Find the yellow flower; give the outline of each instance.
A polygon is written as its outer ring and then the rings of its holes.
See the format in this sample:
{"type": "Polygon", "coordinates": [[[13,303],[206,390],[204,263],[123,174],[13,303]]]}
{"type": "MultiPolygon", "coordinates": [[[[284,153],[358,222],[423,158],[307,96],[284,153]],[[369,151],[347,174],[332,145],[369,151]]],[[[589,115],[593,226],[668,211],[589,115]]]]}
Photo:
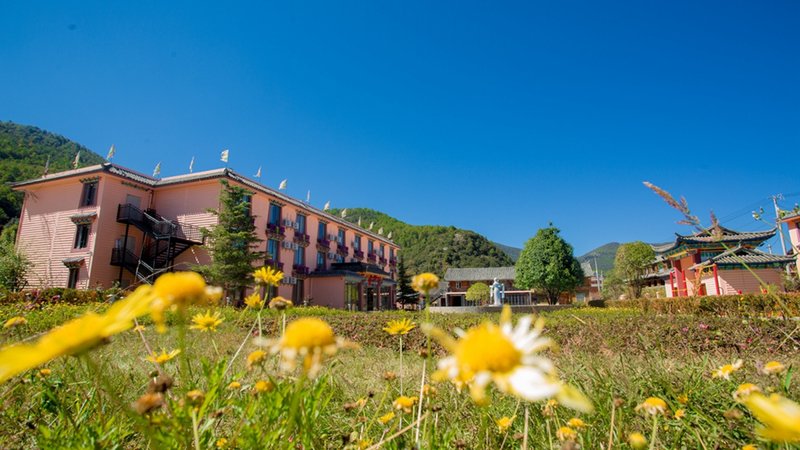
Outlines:
{"type": "Polygon", "coordinates": [[[288,324],[282,337],[273,343],[271,349],[272,353],[281,353],[281,368],[286,371],[294,370],[297,358],[302,358],[304,371],[310,377],[314,378],[321,368],[321,364],[324,358],[335,355],[339,349],[347,347],[354,347],[355,345],[341,338],[337,338],[329,325],[321,319],[312,317],[303,317],[288,324]]]}
{"type": "Polygon", "coordinates": [[[246,297],[244,301],[247,307],[254,309],[259,309],[263,306],[264,302],[263,298],[258,293],[254,293],[246,297]]]}
{"type": "Polygon", "coordinates": [[[378,418],[379,422],[384,425],[390,421],[395,418],[395,414],[392,410],[390,412],[378,418]]]}
{"type": "Polygon", "coordinates": [[[666,403],[661,399],[657,397],[648,397],[642,404],[638,405],[635,409],[636,411],[643,410],[648,414],[653,415],[661,414],[665,414],[667,409],[666,403]]]}
{"type": "Polygon", "coordinates": [[[141,332],[145,331],[145,326],[140,324],[141,325],[137,325],[131,330],[137,332],[141,332]]]}
{"type": "Polygon", "coordinates": [[[685,418],[686,413],[685,409],[679,409],[675,411],[674,416],[677,419],[682,419],[684,416],[685,418]]]}
{"type": "Polygon", "coordinates": [[[764,365],[762,369],[762,373],[769,375],[775,374],[779,374],[785,371],[785,366],[781,363],[777,361],[769,361],[764,365]]]}
{"type": "Polygon", "coordinates": [[[556,432],[556,437],[561,441],[572,441],[576,439],[577,435],[576,431],[571,428],[567,426],[561,426],[556,432]]]}
{"type": "Polygon", "coordinates": [[[86,351],[105,341],[109,337],[132,328],[134,319],[147,313],[153,297],[150,286],[141,286],[125,299],[113,303],[102,315],[90,312],[83,315],[49,331],[34,342],[13,344],[0,349],[0,384],[16,375],[30,369],[34,368],[60,356],[78,354],[86,351]]]}
{"type": "Polygon", "coordinates": [[[269,303],[269,309],[283,310],[289,308],[293,306],[293,302],[290,300],[279,296],[274,297],[269,303]]]}
{"type": "Polygon", "coordinates": [[[247,367],[249,371],[253,366],[262,363],[265,359],[267,355],[266,351],[260,350],[256,350],[252,352],[247,356],[247,367]]]}
{"type": "Polygon", "coordinates": [[[180,354],[181,350],[179,349],[174,350],[168,353],[162,348],[161,354],[157,354],[155,353],[146,357],[147,361],[158,364],[163,364],[169,361],[179,354],[180,354]]]}
{"type": "Polygon", "coordinates": [[[39,370],[39,374],[41,377],[45,377],[51,375],[52,371],[48,368],[44,368],[39,370]]]}
{"type": "Polygon", "coordinates": [[[430,385],[431,384],[425,384],[423,387],[422,391],[424,396],[427,397],[435,396],[436,395],[438,391],[435,387],[430,385]]]}
{"type": "Polygon", "coordinates": [[[648,442],[644,435],[638,432],[633,432],[628,435],[628,442],[630,446],[634,449],[642,449],[646,447],[648,442]]]}
{"type": "Polygon", "coordinates": [[[744,445],[741,450],[758,450],[758,448],[756,445],[750,444],[746,444],[748,445],[744,445]]]}
{"type": "Polygon", "coordinates": [[[198,406],[202,404],[205,399],[205,395],[204,392],[198,389],[194,389],[186,393],[187,398],[192,405],[198,406]]]}
{"type": "Polygon", "coordinates": [[[227,439],[223,437],[224,438],[219,438],[216,442],[216,447],[221,449],[226,447],[228,443],[228,441],[227,439]]]}
{"type": "Polygon", "coordinates": [[[405,318],[401,320],[393,320],[388,322],[386,327],[382,329],[391,335],[404,335],[408,333],[416,327],[416,324],[409,319],[405,318]]]}
{"type": "Polygon", "coordinates": [[[187,306],[193,304],[212,303],[218,301],[221,296],[221,289],[207,286],[201,275],[194,272],[169,272],[162,275],[156,280],[153,286],[153,293],[155,297],[149,306],[150,313],[158,332],[163,333],[166,329],[165,325],[166,321],[165,316],[166,311],[183,310],[187,306]]]}
{"type": "Polygon", "coordinates": [[[415,404],[419,400],[415,397],[401,396],[394,400],[393,404],[395,409],[402,410],[406,413],[411,413],[415,404]]]}
{"type": "Polygon", "coordinates": [[[572,418],[567,422],[567,426],[568,426],[574,429],[582,429],[586,427],[586,423],[582,420],[579,418],[572,418]]]}
{"type": "Polygon", "coordinates": [[[224,321],[220,317],[220,313],[216,311],[213,316],[209,310],[204,314],[196,314],[192,319],[193,326],[192,324],[190,328],[205,332],[216,331],[217,326],[218,326],[224,321]]]}
{"type": "Polygon", "coordinates": [[[773,442],[792,443],[800,442],[800,405],[777,394],[773,394],[768,397],[756,391],[742,400],[744,404],[763,425],[756,429],[757,434],[762,438],[773,442]]]}
{"type": "Polygon", "coordinates": [[[371,440],[362,440],[358,442],[358,449],[361,450],[365,450],[373,445],[371,440]]]}
{"type": "Polygon", "coordinates": [[[723,378],[729,381],[731,374],[735,372],[741,368],[744,362],[740,359],[733,363],[724,365],[720,367],[712,373],[712,378],[723,378]]]}
{"type": "Polygon", "coordinates": [[[161,407],[164,403],[164,399],[163,394],[159,393],[148,393],[143,395],[139,398],[132,404],[132,408],[139,414],[146,414],[156,409],[161,407]]]}
{"type": "Polygon", "coordinates": [[[737,389],[733,394],[733,398],[738,402],[742,402],[745,398],[755,392],[761,392],[760,388],[754,384],[750,383],[744,383],[739,385],[737,389]]]}
{"type": "Polygon", "coordinates": [[[4,323],[3,328],[6,329],[10,328],[27,324],[27,320],[24,317],[18,316],[9,319],[4,323]]]}
{"type": "Polygon", "coordinates": [[[274,387],[273,383],[268,380],[260,380],[255,383],[255,384],[253,389],[255,393],[263,393],[272,391],[274,387]]]}
{"type": "Polygon", "coordinates": [[[681,404],[685,405],[688,403],[689,399],[687,394],[682,394],[678,396],[677,401],[681,404]]]}
{"type": "Polygon", "coordinates": [[[510,417],[506,416],[503,417],[495,420],[495,422],[497,426],[500,433],[504,433],[512,424],[514,419],[515,419],[515,416],[510,417]]]}
{"type": "Polygon", "coordinates": [[[241,387],[241,383],[237,381],[233,381],[229,383],[230,384],[226,387],[230,390],[240,389],[241,387]]]}
{"type": "Polygon", "coordinates": [[[554,415],[555,409],[556,408],[558,404],[557,400],[553,399],[552,399],[547,400],[547,401],[542,409],[542,414],[545,416],[550,417],[554,415]]]}
{"type": "Polygon", "coordinates": [[[271,267],[265,267],[258,268],[253,274],[254,279],[257,284],[275,286],[275,287],[279,286],[285,275],[280,271],[276,270],[271,267]]]}
{"type": "Polygon", "coordinates": [[[421,294],[428,294],[432,290],[438,288],[439,278],[435,274],[431,273],[423,273],[413,277],[412,280],[411,287],[416,291],[421,294]]]}
{"type": "Polygon", "coordinates": [[[579,391],[562,383],[557,377],[555,368],[550,360],[536,353],[553,345],[551,340],[541,336],[544,325],[543,319],[537,320],[532,329],[533,317],[528,315],[520,319],[515,328],[512,324],[510,307],[505,306],[501,315],[500,325],[487,322],[460,333],[459,339],[455,340],[441,330],[426,325],[425,330],[440,342],[451,354],[439,362],[438,369],[443,373],[459,388],[468,384],[473,400],[477,403],[485,403],[485,389],[492,381],[499,390],[529,401],[537,401],[555,397],[566,406],[587,412],[593,408],[590,403],[579,391]]]}

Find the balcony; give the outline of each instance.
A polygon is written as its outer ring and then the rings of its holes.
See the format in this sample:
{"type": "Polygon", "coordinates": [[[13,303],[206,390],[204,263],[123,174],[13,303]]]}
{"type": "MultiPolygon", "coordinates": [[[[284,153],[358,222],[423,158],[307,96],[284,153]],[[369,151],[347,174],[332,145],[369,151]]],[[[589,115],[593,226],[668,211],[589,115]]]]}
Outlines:
{"type": "Polygon", "coordinates": [[[356,249],[355,249],[353,254],[353,258],[360,260],[364,259],[364,255],[363,251],[356,249]]]}
{"type": "Polygon", "coordinates": [[[318,238],[320,239],[317,239],[317,249],[321,251],[325,252],[329,251],[330,247],[330,241],[326,239],[322,238],[318,238]]]}
{"type": "Polygon", "coordinates": [[[386,265],[387,263],[387,259],[383,257],[379,257],[378,260],[379,264],[382,266],[386,265]]]}
{"type": "Polygon", "coordinates": [[[297,277],[301,277],[310,274],[310,268],[304,265],[298,265],[296,264],[292,266],[293,268],[293,276],[297,277]]]}
{"type": "Polygon", "coordinates": [[[275,224],[268,223],[266,229],[267,234],[269,238],[281,240],[285,239],[285,227],[275,224]]]}
{"type": "Polygon", "coordinates": [[[305,247],[309,245],[310,243],[310,236],[307,234],[303,233],[299,231],[295,231],[293,241],[297,244],[305,247]]]}
{"type": "Polygon", "coordinates": [[[389,264],[392,266],[396,266],[398,262],[397,258],[389,258],[389,264]]]}
{"type": "Polygon", "coordinates": [[[373,253],[369,253],[367,256],[367,260],[370,262],[376,262],[377,258],[377,254],[373,253]]]}
{"type": "Polygon", "coordinates": [[[349,253],[349,249],[347,246],[343,245],[339,244],[341,245],[337,245],[337,253],[340,255],[345,256],[349,253]]]}
{"type": "Polygon", "coordinates": [[[283,271],[284,264],[274,260],[270,259],[266,259],[264,263],[265,266],[271,267],[277,270],[282,271],[283,271]]]}

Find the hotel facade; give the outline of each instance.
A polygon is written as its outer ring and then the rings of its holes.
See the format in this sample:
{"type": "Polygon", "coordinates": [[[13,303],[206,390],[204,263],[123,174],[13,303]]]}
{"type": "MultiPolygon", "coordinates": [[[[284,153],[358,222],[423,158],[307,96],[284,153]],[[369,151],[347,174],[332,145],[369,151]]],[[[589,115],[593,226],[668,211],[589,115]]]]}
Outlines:
{"type": "Polygon", "coordinates": [[[286,275],[276,293],[295,302],[356,310],[394,309],[396,295],[395,286],[398,245],[386,237],[360,227],[238,174],[226,168],[157,179],[111,163],[92,166],[58,173],[14,184],[14,189],[25,193],[17,238],[17,248],[26,254],[33,264],[28,280],[30,287],[108,288],[117,283],[122,286],[151,282],[161,273],[172,270],[185,270],[211,262],[201,230],[216,225],[217,217],[208,210],[218,208],[223,179],[248,191],[251,213],[265,258],[264,264],[280,269],[286,275]]]}

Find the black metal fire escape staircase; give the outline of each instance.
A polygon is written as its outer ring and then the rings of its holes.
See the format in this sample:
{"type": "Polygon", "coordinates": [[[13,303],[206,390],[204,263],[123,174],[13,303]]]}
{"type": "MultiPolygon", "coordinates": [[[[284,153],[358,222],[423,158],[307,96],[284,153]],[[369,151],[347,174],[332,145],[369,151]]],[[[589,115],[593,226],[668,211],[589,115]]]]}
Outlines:
{"type": "Polygon", "coordinates": [[[142,282],[151,283],[162,273],[171,270],[176,257],[194,245],[200,245],[204,244],[204,238],[198,227],[170,220],[160,216],[153,210],[144,211],[131,204],[119,204],[117,214],[117,222],[126,224],[125,240],[127,240],[128,232],[131,225],[142,231],[144,236],[140,254],[136,254],[127,249],[127,242],[121,242],[122,246],[112,249],[111,265],[123,268],[131,272],[142,282]]]}

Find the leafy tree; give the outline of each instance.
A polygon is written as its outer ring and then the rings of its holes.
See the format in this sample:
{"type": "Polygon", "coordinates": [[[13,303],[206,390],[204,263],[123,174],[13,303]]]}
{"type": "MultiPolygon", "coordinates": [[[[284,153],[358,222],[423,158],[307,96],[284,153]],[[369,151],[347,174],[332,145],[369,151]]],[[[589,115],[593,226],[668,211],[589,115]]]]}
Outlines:
{"type": "Polygon", "coordinates": [[[195,268],[213,284],[222,287],[226,294],[238,300],[242,297],[244,287],[250,285],[252,281],[253,263],[264,258],[264,253],[256,250],[257,246],[261,241],[256,234],[250,205],[251,193],[243,188],[231,185],[223,179],[220,200],[220,209],[208,211],[217,216],[217,224],[207,229],[201,229],[206,239],[206,245],[212,258],[211,264],[195,268]]]}
{"type": "Polygon", "coordinates": [[[559,236],[559,230],[551,225],[547,228],[539,229],[536,235],[527,241],[516,264],[516,276],[515,285],[525,289],[533,289],[543,292],[546,296],[550,304],[556,304],[562,293],[572,291],[583,283],[584,275],[579,262],[573,255],[573,248],[559,236]]]}
{"type": "Polygon", "coordinates": [[[11,291],[18,291],[24,289],[27,284],[27,275],[31,266],[30,260],[22,253],[15,248],[15,239],[17,227],[17,223],[14,221],[3,229],[2,233],[0,233],[0,288],[11,291]]]}
{"type": "Polygon", "coordinates": [[[655,260],[655,252],[651,246],[641,241],[622,244],[618,249],[615,257],[614,266],[614,271],[625,283],[631,298],[640,298],[645,282],[644,277],[648,268],[655,260]]]}
{"type": "Polygon", "coordinates": [[[488,302],[490,294],[490,289],[488,285],[481,282],[476,283],[471,285],[466,292],[466,299],[470,301],[475,301],[480,303],[478,304],[484,304],[488,302]]]}
{"type": "Polygon", "coordinates": [[[617,300],[625,293],[626,287],[624,282],[613,269],[604,276],[602,296],[604,300],[617,300]]]}

